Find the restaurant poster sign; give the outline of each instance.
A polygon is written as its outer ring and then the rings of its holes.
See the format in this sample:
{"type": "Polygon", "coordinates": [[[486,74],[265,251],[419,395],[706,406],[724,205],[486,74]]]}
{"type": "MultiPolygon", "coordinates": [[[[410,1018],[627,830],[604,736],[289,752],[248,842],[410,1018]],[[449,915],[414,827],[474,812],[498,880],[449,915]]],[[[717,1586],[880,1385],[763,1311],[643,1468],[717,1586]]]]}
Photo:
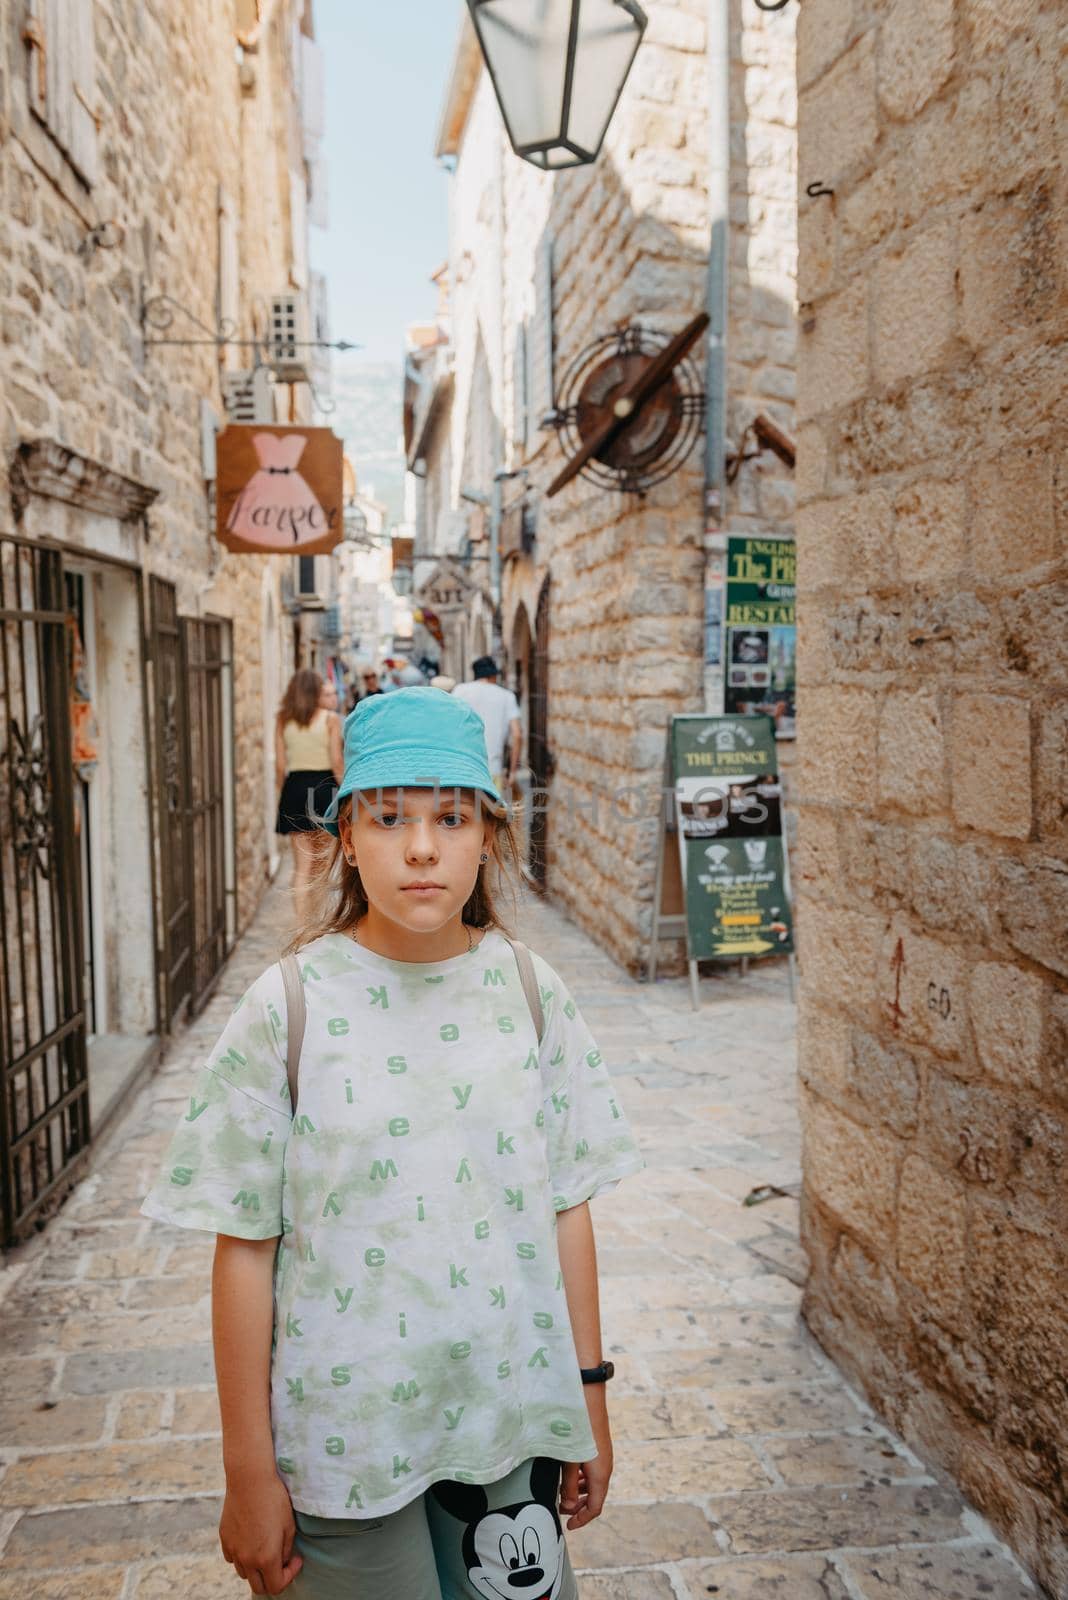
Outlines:
{"type": "Polygon", "coordinates": [[[789,872],[783,836],[782,803],[773,719],[766,715],[683,715],[672,719],[668,760],[674,788],[690,960],[750,957],[793,952],[793,927],[789,899],[789,872]]]}
{"type": "Polygon", "coordinates": [[[329,428],[229,424],[217,439],[216,536],[228,550],[239,553],[317,554],[331,552],[343,537],[344,470],[342,441],[329,428]]]}
{"type": "Polygon", "coordinates": [[[728,540],[726,591],[726,676],[724,708],[728,713],[771,715],[778,737],[794,737],[796,725],[796,551],[794,539],[730,536],[728,540]]]}

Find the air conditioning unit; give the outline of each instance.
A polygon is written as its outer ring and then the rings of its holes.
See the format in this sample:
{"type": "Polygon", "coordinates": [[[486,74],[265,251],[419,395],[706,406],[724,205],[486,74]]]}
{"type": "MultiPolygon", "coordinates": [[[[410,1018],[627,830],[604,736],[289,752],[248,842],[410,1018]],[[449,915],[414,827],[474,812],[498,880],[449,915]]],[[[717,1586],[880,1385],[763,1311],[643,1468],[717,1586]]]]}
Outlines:
{"type": "Polygon", "coordinates": [[[308,302],[305,293],[294,291],[272,297],[267,356],[268,363],[279,380],[285,382],[307,382],[311,340],[308,302]]]}
{"type": "Polygon", "coordinates": [[[252,370],[239,370],[225,371],[220,375],[224,403],[228,419],[233,422],[247,424],[268,424],[274,421],[271,369],[264,365],[252,370]]]}

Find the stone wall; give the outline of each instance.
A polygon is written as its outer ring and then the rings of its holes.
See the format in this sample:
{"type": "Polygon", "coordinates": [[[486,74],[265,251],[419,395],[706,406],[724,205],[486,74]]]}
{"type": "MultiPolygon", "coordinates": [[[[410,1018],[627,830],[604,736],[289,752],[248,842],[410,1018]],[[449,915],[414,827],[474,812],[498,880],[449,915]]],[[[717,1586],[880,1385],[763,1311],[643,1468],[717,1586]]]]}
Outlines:
{"type": "MultiPolygon", "coordinates": [[[[242,329],[246,334],[253,301],[284,289],[290,275],[289,178],[297,136],[288,53],[293,5],[280,6],[252,64],[256,87],[242,91],[235,53],[234,4],[95,2],[99,174],[89,190],[26,107],[27,50],[21,36],[25,7],[20,0],[0,0],[0,532],[13,531],[7,468],[20,441],[48,437],[161,492],[143,530],[133,524],[107,536],[114,553],[176,584],[182,614],[227,616],[233,623],[238,913],[242,926],[252,916],[264,883],[268,855],[261,664],[265,616],[271,617],[271,646],[283,650],[277,590],[281,563],[227,555],[213,541],[201,461],[201,401],[222,413],[216,353],[209,349],[144,348],[140,323],[142,300],[165,292],[212,328],[219,308],[219,185],[229,192],[239,220],[242,329]],[[95,249],[85,243],[92,226],[111,219],[121,227],[119,242],[95,249]]],[[[38,508],[37,526],[54,534],[70,514],[48,501],[38,508]]],[[[198,329],[176,313],[171,336],[195,339],[198,329]]]]}
{"type": "MultiPolygon", "coordinates": [[[[658,802],[670,716],[702,709],[704,572],[703,451],[699,444],[681,471],[640,500],[580,479],[540,507],[537,550],[512,565],[505,593],[506,638],[511,637],[521,604],[532,624],[544,576],[551,577],[549,737],[556,764],[546,835],[550,892],[626,967],[638,971],[648,957],[655,876],[658,802]]],[[[648,30],[597,165],[543,180],[523,169],[514,174],[515,257],[530,271],[538,238],[531,217],[554,238],[555,365],[557,383],[583,347],[625,321],[674,334],[706,305],[709,241],[709,122],[706,0],[685,0],[681,5],[650,7],[648,30]],[[542,185],[540,208],[530,204],[531,183],[542,185]]],[[[740,4],[731,7],[731,210],[728,429],[733,445],[761,409],[792,432],[794,230],[793,19],[767,16],[740,4]]],[[[780,534],[792,532],[792,479],[780,463],[764,460],[744,468],[726,502],[730,529],[780,534]]],[[[515,458],[529,466],[534,494],[543,491],[564,460],[555,436],[542,434],[515,458]]],[[[680,950],[674,944],[660,952],[665,967],[680,950]]],[[[703,376],[703,344],[694,356],[703,376]]]]}
{"type": "Polygon", "coordinates": [[[1068,512],[1064,468],[1068,420],[1068,196],[1064,165],[1068,68],[1063,7],[1055,0],[807,0],[800,13],[800,582],[803,956],[801,1076],[806,1127],[804,1229],[813,1267],[805,1305],[810,1326],[901,1431],[945,1464],[1056,1596],[1068,1593],[1068,1315],[1065,1310],[1068,997],[1068,512]],[[811,201],[803,191],[815,179],[835,192],[811,201]]]}

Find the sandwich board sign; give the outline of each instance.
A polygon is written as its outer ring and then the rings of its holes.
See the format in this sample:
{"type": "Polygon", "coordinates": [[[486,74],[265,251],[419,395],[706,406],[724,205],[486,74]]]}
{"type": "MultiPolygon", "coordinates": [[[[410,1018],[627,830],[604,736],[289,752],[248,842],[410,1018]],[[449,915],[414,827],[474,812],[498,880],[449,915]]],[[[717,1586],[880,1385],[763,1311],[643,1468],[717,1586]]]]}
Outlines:
{"type": "Polygon", "coordinates": [[[649,978],[655,981],[658,940],[664,937],[685,938],[694,1008],[698,1006],[697,961],[704,959],[741,961],[772,954],[789,954],[793,987],[793,933],[788,858],[783,835],[782,786],[779,778],[774,721],[769,715],[690,715],[673,717],[668,737],[665,794],[668,803],[661,816],[649,978]],[[669,866],[672,833],[677,847],[677,871],[669,866]]]}

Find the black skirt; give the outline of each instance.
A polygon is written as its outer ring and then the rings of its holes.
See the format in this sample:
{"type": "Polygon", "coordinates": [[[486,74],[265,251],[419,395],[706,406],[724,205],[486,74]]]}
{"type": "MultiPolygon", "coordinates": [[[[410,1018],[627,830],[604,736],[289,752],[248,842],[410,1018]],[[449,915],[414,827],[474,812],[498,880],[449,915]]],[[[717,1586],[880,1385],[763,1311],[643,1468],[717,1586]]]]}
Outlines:
{"type": "Polygon", "coordinates": [[[289,773],[285,778],[280,797],[275,833],[282,835],[297,833],[315,833],[321,830],[315,818],[323,815],[333,799],[337,784],[332,770],[297,770],[289,773]]]}

